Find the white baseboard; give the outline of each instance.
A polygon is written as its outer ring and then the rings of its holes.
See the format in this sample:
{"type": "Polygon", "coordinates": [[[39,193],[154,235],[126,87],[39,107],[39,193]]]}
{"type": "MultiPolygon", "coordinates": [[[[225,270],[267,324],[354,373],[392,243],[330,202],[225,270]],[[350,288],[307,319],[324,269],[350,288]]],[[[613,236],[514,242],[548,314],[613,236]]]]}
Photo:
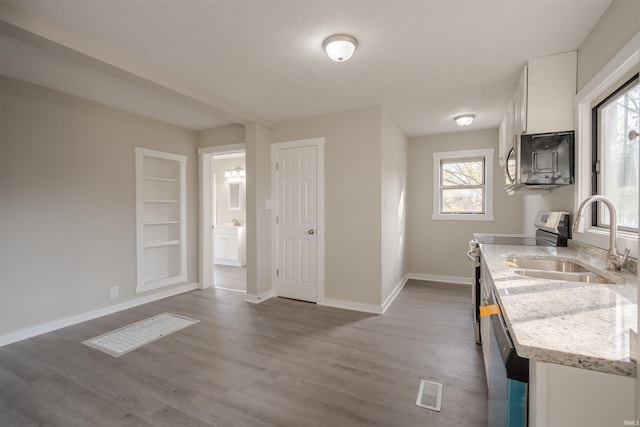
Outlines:
{"type": "Polygon", "coordinates": [[[265,301],[273,297],[273,292],[274,291],[270,290],[268,291],[263,293],[256,296],[257,295],[252,295],[246,294],[245,297],[245,302],[247,302],[257,304],[265,301]]]}
{"type": "Polygon", "coordinates": [[[369,313],[378,314],[383,314],[382,307],[371,304],[368,304],[344,300],[335,299],[327,298],[322,301],[318,301],[318,305],[328,306],[331,307],[351,310],[369,313]]]}
{"type": "Polygon", "coordinates": [[[412,279],[426,281],[430,281],[447,283],[458,284],[471,285],[473,279],[469,277],[453,276],[449,276],[429,274],[413,273],[408,273],[408,279],[412,279]]]}
{"type": "Polygon", "coordinates": [[[396,286],[389,296],[386,298],[382,305],[382,313],[385,313],[397,296],[403,288],[409,278],[409,274],[406,274],[402,279],[396,286]]]}
{"type": "Polygon", "coordinates": [[[29,327],[18,331],[6,334],[0,336],[0,347],[29,338],[83,322],[152,302],[196,289],[198,285],[197,282],[183,285],[161,292],[155,293],[151,295],[138,297],[121,303],[73,316],[29,327]]]}

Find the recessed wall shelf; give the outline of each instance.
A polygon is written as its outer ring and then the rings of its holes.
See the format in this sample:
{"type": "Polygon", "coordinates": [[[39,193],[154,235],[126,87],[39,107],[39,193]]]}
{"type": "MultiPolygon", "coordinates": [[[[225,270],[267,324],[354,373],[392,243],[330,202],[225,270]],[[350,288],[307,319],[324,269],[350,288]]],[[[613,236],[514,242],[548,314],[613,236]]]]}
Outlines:
{"type": "Polygon", "coordinates": [[[136,147],[136,207],[137,229],[137,293],[187,281],[186,264],[186,156],[136,147]]]}
{"type": "Polygon", "coordinates": [[[173,182],[177,182],[178,180],[174,178],[167,178],[151,176],[144,176],[144,179],[149,180],[162,181],[173,182]]]}

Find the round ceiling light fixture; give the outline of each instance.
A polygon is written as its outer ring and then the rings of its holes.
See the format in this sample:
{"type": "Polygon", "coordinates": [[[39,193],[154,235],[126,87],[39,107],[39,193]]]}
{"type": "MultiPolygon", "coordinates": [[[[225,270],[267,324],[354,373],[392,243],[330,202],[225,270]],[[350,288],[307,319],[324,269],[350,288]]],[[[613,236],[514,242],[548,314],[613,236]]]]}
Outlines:
{"type": "Polygon", "coordinates": [[[329,37],[323,41],[323,47],[331,60],[338,62],[344,62],[351,58],[358,44],[357,39],[348,35],[339,34],[329,37]]]}
{"type": "Polygon", "coordinates": [[[465,115],[461,115],[454,117],[455,122],[456,121],[457,125],[462,127],[464,126],[468,126],[473,122],[475,118],[475,114],[463,114],[465,115]]]}

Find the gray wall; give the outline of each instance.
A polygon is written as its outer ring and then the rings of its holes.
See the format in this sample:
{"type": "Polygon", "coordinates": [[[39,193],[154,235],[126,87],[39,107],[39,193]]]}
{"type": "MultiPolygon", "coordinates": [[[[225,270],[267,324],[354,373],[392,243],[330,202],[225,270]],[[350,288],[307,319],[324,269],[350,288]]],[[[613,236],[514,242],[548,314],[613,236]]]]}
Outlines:
{"type": "Polygon", "coordinates": [[[272,131],[259,124],[253,123],[246,126],[246,155],[247,175],[246,179],[247,187],[246,204],[247,220],[247,296],[257,296],[270,292],[272,288],[271,279],[272,252],[271,247],[271,211],[266,208],[266,201],[271,199],[271,179],[270,166],[272,131]]]}
{"type": "Polygon", "coordinates": [[[519,233],[522,226],[522,199],[517,197],[509,197],[504,190],[504,178],[502,169],[498,164],[498,129],[493,129],[445,134],[409,139],[408,214],[407,238],[408,268],[410,273],[419,274],[471,278],[471,267],[465,255],[473,232],[519,233]],[[452,221],[432,220],[434,198],[433,189],[433,152],[442,152],[484,148],[494,148],[496,152],[494,156],[494,221],[452,221]]]}
{"type": "MultiPolygon", "coordinates": [[[[43,323],[91,311],[135,298],[136,274],[134,146],[138,146],[187,155],[188,282],[198,282],[198,213],[196,139],[194,132],[124,112],[36,86],[0,77],[0,218],[0,296],[0,335],[43,323]],[[109,289],[114,286],[120,286],[120,299],[111,300],[109,289]]],[[[167,289],[143,293],[147,295],[167,289]]]]}
{"type": "Polygon", "coordinates": [[[202,130],[197,133],[197,141],[198,147],[204,147],[235,144],[245,142],[245,126],[237,124],[232,124],[224,126],[202,130]]]}
{"type": "Polygon", "coordinates": [[[380,284],[381,234],[381,178],[381,122],[382,108],[378,106],[304,119],[277,123],[273,131],[273,143],[321,137],[325,137],[325,298],[351,301],[379,306],[381,302],[380,284]]]}
{"type": "Polygon", "coordinates": [[[580,46],[578,52],[577,92],[581,90],[620,50],[640,29],[640,0],[614,0],[580,46]]]}
{"type": "Polygon", "coordinates": [[[407,184],[408,140],[390,116],[383,111],[382,117],[381,174],[381,241],[381,301],[384,302],[398,284],[407,273],[406,236],[406,211],[407,199],[406,188],[407,184]]]}

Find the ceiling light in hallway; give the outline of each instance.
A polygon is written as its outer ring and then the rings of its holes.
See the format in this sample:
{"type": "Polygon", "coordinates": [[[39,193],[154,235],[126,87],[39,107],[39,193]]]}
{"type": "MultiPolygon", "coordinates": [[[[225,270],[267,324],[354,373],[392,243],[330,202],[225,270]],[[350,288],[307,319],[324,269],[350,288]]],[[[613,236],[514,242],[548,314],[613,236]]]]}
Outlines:
{"type": "Polygon", "coordinates": [[[338,62],[344,62],[351,58],[358,44],[357,39],[348,35],[338,34],[327,38],[323,43],[323,47],[331,60],[338,62]]]}
{"type": "Polygon", "coordinates": [[[465,115],[461,115],[454,117],[454,119],[458,126],[467,126],[471,124],[474,120],[476,115],[472,114],[463,114],[465,115]]]}

